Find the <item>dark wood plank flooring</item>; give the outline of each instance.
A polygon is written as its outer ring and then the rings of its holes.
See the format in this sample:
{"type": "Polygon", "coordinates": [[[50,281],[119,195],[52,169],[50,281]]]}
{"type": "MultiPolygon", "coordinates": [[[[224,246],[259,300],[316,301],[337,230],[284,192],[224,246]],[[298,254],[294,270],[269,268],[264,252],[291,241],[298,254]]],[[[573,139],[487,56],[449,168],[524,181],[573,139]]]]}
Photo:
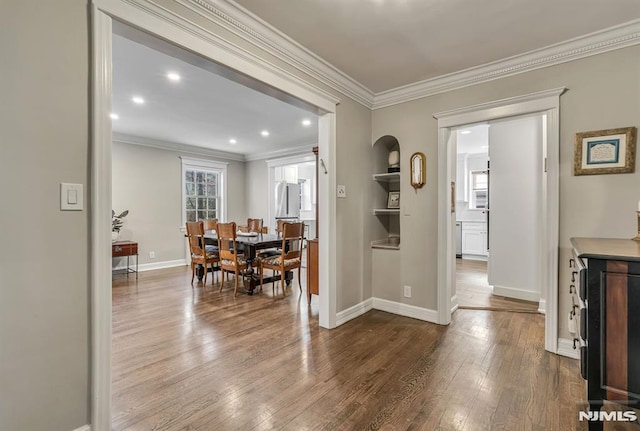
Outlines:
{"type": "Polygon", "coordinates": [[[456,293],[458,300],[459,308],[497,310],[504,310],[524,312],[538,313],[538,303],[534,302],[515,299],[497,295],[493,295],[492,288],[487,281],[487,261],[481,261],[457,258],[456,261],[456,293]]]}
{"type": "Polygon", "coordinates": [[[448,328],[374,310],[331,331],[318,328],[317,296],[309,308],[295,281],[285,297],[273,297],[268,285],[260,295],[233,297],[231,283],[219,294],[217,286],[190,285],[190,269],[182,267],[141,273],[137,282],[134,276],[114,275],[113,300],[113,430],[120,430],[467,430],[584,430],[587,425],[578,421],[578,410],[584,408],[585,384],[579,377],[577,362],[543,351],[544,319],[542,315],[468,310],[458,310],[448,328]]]}

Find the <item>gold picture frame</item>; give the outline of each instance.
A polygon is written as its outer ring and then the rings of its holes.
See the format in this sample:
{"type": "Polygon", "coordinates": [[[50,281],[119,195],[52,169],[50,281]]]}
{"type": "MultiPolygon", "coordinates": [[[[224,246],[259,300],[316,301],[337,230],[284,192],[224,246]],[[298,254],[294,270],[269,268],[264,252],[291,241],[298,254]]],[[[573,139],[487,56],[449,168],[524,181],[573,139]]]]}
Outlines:
{"type": "Polygon", "coordinates": [[[576,133],[574,157],[574,175],[585,175],[631,173],[635,172],[635,160],[637,127],[622,128],[576,133]]]}

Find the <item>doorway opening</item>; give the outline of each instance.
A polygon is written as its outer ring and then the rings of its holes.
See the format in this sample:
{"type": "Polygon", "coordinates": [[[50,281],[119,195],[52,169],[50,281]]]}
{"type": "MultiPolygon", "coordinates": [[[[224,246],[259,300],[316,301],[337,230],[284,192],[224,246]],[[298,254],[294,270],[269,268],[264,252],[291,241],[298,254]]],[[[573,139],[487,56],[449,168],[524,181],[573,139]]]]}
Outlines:
{"type": "Polygon", "coordinates": [[[458,127],[453,130],[451,139],[456,148],[456,188],[455,195],[456,251],[455,284],[451,302],[461,308],[538,313],[540,294],[538,254],[540,231],[539,218],[543,166],[541,156],[545,143],[542,131],[546,118],[537,113],[537,119],[517,117],[508,119],[458,127]]]}
{"type": "Polygon", "coordinates": [[[127,23],[154,36],[188,50],[218,65],[222,71],[242,83],[291,104],[308,109],[318,115],[318,149],[320,161],[328,168],[318,181],[319,218],[324,221],[319,236],[319,284],[321,288],[318,305],[319,325],[326,328],[336,327],[336,303],[335,202],[329,199],[330,193],[335,187],[335,109],[339,99],[290,73],[274,69],[252,55],[186,19],[167,14],[139,10],[122,1],[94,2],[92,6],[93,58],[91,181],[91,323],[92,332],[91,423],[95,431],[111,430],[111,270],[110,227],[112,168],[111,162],[112,54],[113,24],[116,20],[127,23]]]}
{"type": "Polygon", "coordinates": [[[438,253],[440,257],[438,264],[438,285],[437,290],[438,324],[450,324],[452,315],[458,305],[451,301],[455,294],[456,230],[454,190],[456,186],[456,150],[454,133],[457,127],[534,114],[546,114],[546,126],[543,131],[547,143],[541,154],[544,165],[544,172],[540,202],[541,228],[542,235],[537,253],[539,260],[539,274],[538,279],[541,287],[541,295],[544,300],[545,324],[545,350],[558,353],[558,312],[557,307],[558,291],[559,173],[559,108],[560,96],[566,88],[558,88],[435,114],[434,116],[438,121],[438,160],[440,168],[438,174],[438,253]]]}

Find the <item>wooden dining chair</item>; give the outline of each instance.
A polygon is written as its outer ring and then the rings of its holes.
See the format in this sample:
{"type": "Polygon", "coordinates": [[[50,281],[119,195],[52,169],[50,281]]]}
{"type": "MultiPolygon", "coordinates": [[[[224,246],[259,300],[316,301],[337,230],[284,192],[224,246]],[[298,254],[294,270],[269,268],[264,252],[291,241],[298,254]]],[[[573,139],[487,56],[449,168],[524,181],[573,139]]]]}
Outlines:
{"type": "Polygon", "coordinates": [[[247,264],[244,255],[238,253],[238,249],[236,243],[236,232],[237,226],[234,221],[229,223],[218,223],[217,228],[218,244],[220,259],[220,265],[222,272],[222,279],[220,287],[220,293],[224,284],[226,271],[234,272],[235,278],[234,296],[237,296],[238,283],[238,279],[241,272],[247,269],[247,264]]]}
{"type": "MultiPolygon", "coordinates": [[[[192,275],[191,283],[193,283],[195,275],[195,265],[202,265],[204,268],[204,276],[203,287],[206,283],[209,263],[211,265],[212,273],[215,274],[215,273],[214,264],[220,261],[219,255],[218,251],[211,248],[205,245],[204,231],[205,233],[204,225],[202,221],[196,222],[187,222],[186,227],[190,250],[192,275]]],[[[214,283],[215,281],[215,275],[214,276],[214,283]]]]}
{"type": "MultiPolygon", "coordinates": [[[[300,291],[302,291],[300,274],[301,270],[301,256],[304,238],[304,223],[301,222],[297,223],[284,223],[282,227],[282,242],[281,255],[260,260],[260,284],[262,288],[264,269],[271,269],[275,273],[276,271],[280,273],[280,279],[283,292],[283,296],[286,296],[285,283],[285,271],[289,271],[298,268],[298,280],[300,291]]],[[[275,295],[275,285],[274,287],[274,297],[275,295]]]]}
{"type": "Polygon", "coordinates": [[[263,219],[261,218],[259,219],[255,218],[248,218],[247,220],[247,224],[248,232],[264,233],[263,232],[263,219]]]}
{"type": "Polygon", "coordinates": [[[218,223],[218,219],[216,218],[214,219],[208,219],[202,220],[204,226],[204,230],[207,231],[209,231],[216,230],[216,226],[218,223]]]}

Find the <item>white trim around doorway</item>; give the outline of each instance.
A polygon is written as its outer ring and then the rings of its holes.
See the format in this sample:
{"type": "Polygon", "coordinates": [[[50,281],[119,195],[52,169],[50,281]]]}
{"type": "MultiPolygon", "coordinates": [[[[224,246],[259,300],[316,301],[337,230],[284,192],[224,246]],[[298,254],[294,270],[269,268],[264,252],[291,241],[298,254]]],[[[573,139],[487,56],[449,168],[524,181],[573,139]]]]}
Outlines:
{"type": "Polygon", "coordinates": [[[438,175],[438,255],[441,257],[438,262],[437,302],[438,308],[438,324],[450,324],[452,309],[451,293],[455,277],[455,248],[454,244],[455,222],[452,217],[450,184],[455,180],[454,173],[451,167],[451,152],[448,147],[451,129],[460,126],[528,114],[539,113],[547,115],[547,146],[544,154],[546,158],[547,174],[543,186],[543,245],[540,250],[542,266],[541,272],[542,296],[545,300],[545,350],[558,354],[558,255],[559,233],[559,109],[560,95],[567,89],[563,87],[435,114],[434,116],[438,121],[438,163],[440,167],[438,175]]]}
{"type": "Polygon", "coordinates": [[[146,0],[92,0],[92,115],[91,170],[91,318],[91,431],[111,431],[111,241],[110,237],[111,191],[111,153],[112,139],[110,113],[111,109],[112,19],[132,25],[190,50],[284,92],[317,108],[319,117],[319,130],[318,143],[321,163],[326,167],[318,179],[321,222],[319,260],[320,273],[319,324],[325,328],[336,328],[336,207],[331,190],[335,189],[336,180],[335,161],[336,144],[335,113],[338,98],[192,22],[146,0]]]}

